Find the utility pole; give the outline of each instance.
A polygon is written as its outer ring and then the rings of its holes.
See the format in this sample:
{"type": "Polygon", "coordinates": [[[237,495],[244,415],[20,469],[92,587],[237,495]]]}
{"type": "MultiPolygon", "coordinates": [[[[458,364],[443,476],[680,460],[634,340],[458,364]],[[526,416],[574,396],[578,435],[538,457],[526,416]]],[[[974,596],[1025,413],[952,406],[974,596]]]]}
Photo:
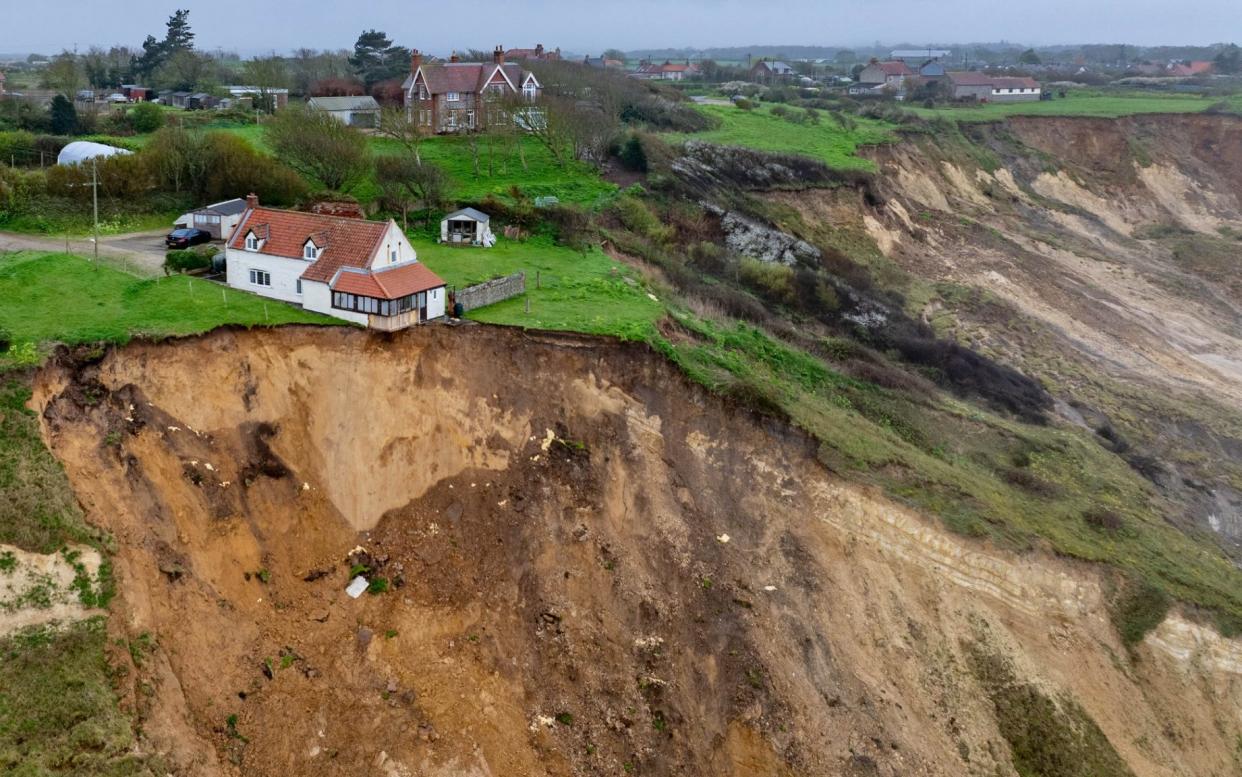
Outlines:
{"type": "Polygon", "coordinates": [[[98,270],[99,252],[99,233],[98,210],[98,191],[97,168],[97,158],[92,158],[92,184],[93,206],[94,259],[96,271],[98,270]]]}

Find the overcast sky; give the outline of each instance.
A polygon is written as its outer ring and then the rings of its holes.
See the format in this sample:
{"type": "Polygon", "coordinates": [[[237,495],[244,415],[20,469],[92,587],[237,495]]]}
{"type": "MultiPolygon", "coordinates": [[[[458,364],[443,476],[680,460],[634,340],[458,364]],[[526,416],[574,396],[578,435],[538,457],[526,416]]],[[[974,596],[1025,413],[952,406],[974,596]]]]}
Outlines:
{"type": "Polygon", "coordinates": [[[383,29],[400,44],[438,53],[460,48],[519,47],[542,43],[578,52],[598,52],[607,47],[626,48],[739,46],[765,44],[847,45],[1008,40],[1033,44],[1071,43],[1208,44],[1242,33],[1242,0],[1198,0],[1194,4],[1155,0],[883,0],[503,0],[426,1],[420,0],[210,0],[0,0],[0,52],[51,52],[66,48],[119,44],[137,46],[148,32],[161,37],[165,19],[177,6],[190,8],[199,48],[235,50],[244,54],[272,51],[283,52],[297,47],[348,48],[363,28],[383,29]]]}

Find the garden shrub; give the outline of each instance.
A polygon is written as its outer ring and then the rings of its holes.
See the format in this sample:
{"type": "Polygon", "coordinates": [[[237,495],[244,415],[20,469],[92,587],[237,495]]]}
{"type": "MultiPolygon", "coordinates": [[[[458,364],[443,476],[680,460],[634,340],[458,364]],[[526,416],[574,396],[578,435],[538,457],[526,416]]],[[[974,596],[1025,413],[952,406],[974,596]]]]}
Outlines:
{"type": "Polygon", "coordinates": [[[210,268],[212,257],[216,252],[215,248],[205,246],[198,249],[174,250],[167,252],[163,268],[166,274],[181,273],[193,270],[210,268]]]}

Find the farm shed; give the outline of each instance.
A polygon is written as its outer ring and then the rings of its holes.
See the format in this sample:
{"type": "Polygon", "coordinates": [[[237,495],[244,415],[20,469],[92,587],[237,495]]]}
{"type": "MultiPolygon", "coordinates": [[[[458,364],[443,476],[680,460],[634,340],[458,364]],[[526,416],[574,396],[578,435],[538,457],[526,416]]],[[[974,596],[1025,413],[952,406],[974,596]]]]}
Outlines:
{"type": "Polygon", "coordinates": [[[473,208],[465,208],[449,214],[441,221],[441,243],[464,244],[491,247],[495,244],[496,239],[490,228],[490,216],[473,208]]]}

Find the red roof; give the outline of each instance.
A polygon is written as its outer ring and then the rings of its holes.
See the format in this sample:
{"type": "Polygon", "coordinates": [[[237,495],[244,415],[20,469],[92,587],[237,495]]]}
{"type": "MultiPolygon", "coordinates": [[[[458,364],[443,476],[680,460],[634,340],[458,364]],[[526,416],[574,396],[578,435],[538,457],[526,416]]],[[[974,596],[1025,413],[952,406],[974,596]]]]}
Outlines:
{"type": "Polygon", "coordinates": [[[1189,63],[1173,65],[1170,69],[1170,73],[1177,76],[1190,76],[1201,75],[1209,73],[1213,70],[1213,62],[1209,61],[1193,61],[1189,63]]]}
{"type": "Polygon", "coordinates": [[[304,247],[312,239],[319,250],[318,258],[301,277],[308,280],[327,281],[343,266],[365,268],[369,266],[389,228],[389,223],[259,207],[247,211],[230,239],[229,248],[244,249],[246,236],[252,232],[265,241],[261,249],[262,253],[296,259],[304,259],[304,247]]]}
{"type": "Polygon", "coordinates": [[[331,285],[333,290],[381,299],[395,299],[445,286],[445,282],[423,264],[418,262],[413,262],[386,269],[365,272],[343,269],[331,285]]]}
{"type": "Polygon", "coordinates": [[[904,61],[892,61],[888,62],[877,62],[872,65],[877,67],[887,76],[908,76],[916,74],[904,61]]]}
{"type": "Polygon", "coordinates": [[[1040,84],[1034,79],[1029,77],[998,77],[991,79],[991,84],[994,89],[1036,89],[1040,88],[1040,84]]]}

